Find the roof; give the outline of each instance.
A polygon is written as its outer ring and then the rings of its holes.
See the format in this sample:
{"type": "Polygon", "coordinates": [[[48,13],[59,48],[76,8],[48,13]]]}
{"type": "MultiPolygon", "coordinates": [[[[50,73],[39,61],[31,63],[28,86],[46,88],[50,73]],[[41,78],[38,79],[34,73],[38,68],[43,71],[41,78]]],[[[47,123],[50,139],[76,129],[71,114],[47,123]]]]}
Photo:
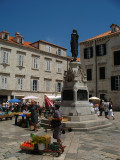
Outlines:
{"type": "MultiPolygon", "coordinates": [[[[57,45],[47,42],[47,41],[40,40],[32,43],[30,42],[25,42],[24,40],[24,44],[21,45],[24,46],[32,48],[36,48],[35,49],[37,48],[31,45],[37,42],[40,42],[48,44],[62,49],[67,50],[67,49],[57,45]]],[[[9,40],[8,41],[15,44],[20,44],[18,43],[13,39],[16,37],[9,36],[9,40]]],[[[9,32],[3,31],[1,31],[7,33],[9,32]]],[[[23,37],[19,35],[17,35],[20,37],[23,37]]]]}
{"type": "Polygon", "coordinates": [[[81,44],[85,42],[91,41],[97,39],[106,37],[114,35],[118,33],[120,33],[120,31],[114,32],[113,33],[110,31],[103,33],[97,36],[91,38],[87,40],[81,42],[78,44],[81,44]]]}
{"type": "Polygon", "coordinates": [[[53,45],[54,46],[62,49],[67,50],[67,49],[57,45],[47,42],[48,41],[39,40],[39,42],[45,43],[49,45],[53,45]]]}
{"type": "MultiPolygon", "coordinates": [[[[25,42],[24,40],[24,44],[21,45],[28,47],[34,48],[36,47],[32,47],[31,44],[33,43],[29,42],[25,42]]],[[[9,40],[8,41],[15,44],[19,44],[15,41],[14,42],[14,37],[9,36],[9,40]]]]}

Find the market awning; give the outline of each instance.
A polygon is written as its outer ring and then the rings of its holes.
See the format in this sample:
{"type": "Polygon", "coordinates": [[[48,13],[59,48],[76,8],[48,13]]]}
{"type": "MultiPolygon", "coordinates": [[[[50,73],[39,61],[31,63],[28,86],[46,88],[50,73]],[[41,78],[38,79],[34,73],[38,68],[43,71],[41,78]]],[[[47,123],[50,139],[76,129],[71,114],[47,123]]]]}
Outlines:
{"type": "Polygon", "coordinates": [[[53,107],[53,104],[49,98],[45,95],[45,108],[47,109],[51,109],[49,108],[53,107]]]}
{"type": "Polygon", "coordinates": [[[52,100],[56,101],[57,99],[61,99],[61,95],[56,95],[58,96],[52,95],[44,95],[47,96],[50,100],[54,101],[52,100]]]}

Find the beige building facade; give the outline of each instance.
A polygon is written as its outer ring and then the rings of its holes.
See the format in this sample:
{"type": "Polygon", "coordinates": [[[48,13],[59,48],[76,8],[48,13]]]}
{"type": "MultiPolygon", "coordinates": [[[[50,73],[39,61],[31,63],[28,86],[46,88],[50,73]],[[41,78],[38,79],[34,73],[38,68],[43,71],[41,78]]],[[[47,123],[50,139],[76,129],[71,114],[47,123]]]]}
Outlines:
{"type": "Polygon", "coordinates": [[[38,101],[42,106],[42,104],[44,100],[44,95],[60,95],[63,83],[63,79],[64,73],[67,70],[68,64],[69,59],[66,54],[66,49],[64,48],[48,42],[40,40],[36,42],[32,43],[24,41],[24,37],[23,37],[17,32],[15,33],[15,37],[11,37],[9,33],[5,31],[1,31],[3,32],[0,32],[0,103],[6,102],[12,98],[17,98],[22,100],[25,96],[27,96],[31,95],[39,97],[38,101]]]}
{"type": "Polygon", "coordinates": [[[81,64],[87,75],[87,81],[89,92],[90,97],[92,96],[96,96],[102,99],[112,100],[114,109],[119,109],[120,111],[120,28],[117,24],[113,24],[110,26],[111,30],[107,32],[87,40],[79,43],[80,47],[80,56],[81,64]]]}

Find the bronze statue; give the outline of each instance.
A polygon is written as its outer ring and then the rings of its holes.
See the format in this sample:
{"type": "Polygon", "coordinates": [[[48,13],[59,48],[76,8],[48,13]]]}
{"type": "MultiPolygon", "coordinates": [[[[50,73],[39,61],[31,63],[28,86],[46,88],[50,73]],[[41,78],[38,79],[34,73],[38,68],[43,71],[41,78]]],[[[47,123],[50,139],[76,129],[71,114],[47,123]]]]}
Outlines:
{"type": "Polygon", "coordinates": [[[73,29],[73,31],[71,35],[71,47],[72,57],[74,57],[73,61],[76,61],[78,54],[78,40],[79,36],[77,32],[77,30],[73,29]]]}

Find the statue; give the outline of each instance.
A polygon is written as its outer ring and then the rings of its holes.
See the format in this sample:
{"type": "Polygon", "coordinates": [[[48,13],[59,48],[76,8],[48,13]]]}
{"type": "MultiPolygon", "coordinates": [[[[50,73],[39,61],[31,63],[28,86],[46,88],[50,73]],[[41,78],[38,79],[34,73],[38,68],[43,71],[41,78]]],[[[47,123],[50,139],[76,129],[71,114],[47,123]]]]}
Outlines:
{"type": "Polygon", "coordinates": [[[72,57],[74,57],[73,61],[76,61],[78,54],[78,41],[79,35],[77,34],[77,30],[73,29],[73,33],[71,35],[71,47],[72,57]]]}

